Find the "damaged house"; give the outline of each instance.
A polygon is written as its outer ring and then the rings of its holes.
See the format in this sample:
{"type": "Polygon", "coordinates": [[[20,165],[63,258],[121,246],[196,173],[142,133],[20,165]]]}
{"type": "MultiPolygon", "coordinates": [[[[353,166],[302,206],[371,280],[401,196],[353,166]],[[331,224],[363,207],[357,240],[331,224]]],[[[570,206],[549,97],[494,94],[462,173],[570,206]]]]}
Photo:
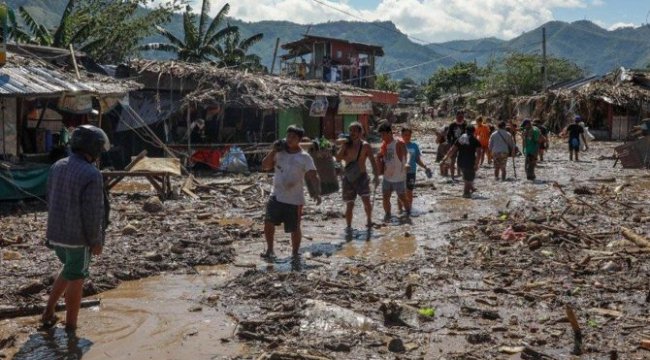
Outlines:
{"type": "MultiPolygon", "coordinates": [[[[117,68],[117,77],[133,78],[145,87],[130,93],[128,106],[121,105],[109,116],[114,126],[116,142],[125,147],[126,156],[132,156],[147,148],[150,154],[156,154],[155,143],[142,141],[142,137],[149,138],[143,128],[149,128],[172,149],[189,154],[194,159],[197,152],[222,152],[234,144],[249,154],[260,152],[260,146],[266,151],[266,144],[284,136],[288,125],[296,124],[305,128],[307,137],[333,139],[346,129],[351,122],[359,120],[368,131],[370,119],[373,113],[373,100],[388,96],[379,91],[375,94],[360,88],[341,83],[330,83],[317,80],[303,80],[218,68],[208,63],[197,64],[172,61],[136,60],[117,68]]],[[[218,161],[212,160],[208,164],[215,169],[218,165],[218,161]]],[[[215,158],[214,153],[209,158],[215,158]]]]}
{"type": "Polygon", "coordinates": [[[0,70],[0,200],[15,199],[44,195],[48,170],[51,163],[66,155],[65,148],[71,129],[79,125],[89,123],[102,127],[103,114],[110,111],[125,94],[138,88],[138,84],[128,81],[119,81],[103,75],[87,71],[86,66],[101,70],[81,53],[76,53],[74,58],[68,50],[36,46],[10,45],[6,63],[0,70]]]}

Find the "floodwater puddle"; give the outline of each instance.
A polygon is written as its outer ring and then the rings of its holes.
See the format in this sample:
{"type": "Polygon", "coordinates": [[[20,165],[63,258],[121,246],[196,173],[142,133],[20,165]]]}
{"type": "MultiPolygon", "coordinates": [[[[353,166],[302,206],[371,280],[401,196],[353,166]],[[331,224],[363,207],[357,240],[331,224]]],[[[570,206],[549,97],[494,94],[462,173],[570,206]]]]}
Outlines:
{"type": "MultiPolygon", "coordinates": [[[[212,307],[198,305],[199,298],[221,277],[194,275],[165,275],[123,283],[115,289],[101,293],[101,306],[81,310],[78,337],[67,335],[62,328],[57,327],[47,332],[37,332],[31,335],[18,351],[15,358],[28,360],[45,359],[58,360],[82,358],[86,359],[127,358],[176,358],[209,359],[218,356],[230,357],[245,353],[245,346],[239,343],[221,340],[231,338],[236,325],[225,313],[212,307]]],[[[219,268],[197,270],[201,273],[212,275],[219,272],[219,268]]]]}
{"type": "Polygon", "coordinates": [[[373,260],[397,260],[407,258],[415,254],[418,248],[416,237],[412,235],[403,229],[395,230],[385,230],[382,227],[383,234],[376,239],[372,239],[369,241],[353,241],[346,244],[342,247],[341,251],[337,253],[337,256],[348,257],[361,257],[373,260]]]}

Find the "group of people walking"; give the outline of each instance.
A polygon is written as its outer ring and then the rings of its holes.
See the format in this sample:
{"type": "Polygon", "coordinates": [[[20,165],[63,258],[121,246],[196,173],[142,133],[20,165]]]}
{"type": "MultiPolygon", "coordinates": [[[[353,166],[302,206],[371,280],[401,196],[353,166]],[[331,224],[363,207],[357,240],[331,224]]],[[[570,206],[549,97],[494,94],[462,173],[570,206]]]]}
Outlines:
{"type": "MultiPolygon", "coordinates": [[[[48,210],[47,245],[54,250],[63,267],[55,282],[41,320],[44,326],[51,326],[58,320],[54,311],[59,297],[66,296],[66,327],[70,332],[76,330],[84,279],[88,276],[89,259],[102,253],[109,208],[101,174],[94,164],[102,152],[108,149],[108,138],[102,130],[89,124],[76,128],[71,137],[72,155],[56,162],[51,168],[48,180],[48,210]]],[[[385,223],[394,220],[391,203],[392,194],[396,193],[399,220],[410,222],[418,166],[422,167],[429,178],[433,171],[424,163],[418,144],[412,141],[412,130],[407,126],[401,128],[400,136],[395,136],[390,122],[384,120],[376,127],[382,141],[379,152],[375,155],[371,146],[364,138],[362,125],[356,121],[348,126],[349,135],[341,140],[335,155],[336,160],[345,164],[341,178],[347,233],[351,233],[355,201],[358,196],[362,200],[368,229],[372,228],[372,199],[380,184],[385,223]],[[372,172],[372,180],[368,172],[368,163],[372,172]]],[[[463,196],[470,198],[475,191],[474,182],[476,173],[485,160],[494,164],[494,180],[506,180],[506,163],[520,151],[525,158],[526,177],[535,181],[535,168],[538,160],[543,161],[544,150],[548,148],[548,130],[537,122],[524,119],[519,130],[514,122],[500,121],[495,128],[490,122],[478,117],[476,126],[466,123],[463,111],[458,111],[453,122],[437,133],[438,145],[436,161],[440,162],[440,176],[462,176],[464,181],[463,196]],[[522,137],[521,149],[516,144],[517,132],[522,137]]],[[[292,258],[298,258],[302,235],[301,226],[302,211],[305,203],[304,186],[306,181],[311,195],[318,205],[321,201],[320,179],[312,157],[299,146],[305,130],[292,124],[287,130],[286,138],[277,141],[262,162],[263,170],[274,171],[273,189],[266,204],[264,219],[264,230],[266,249],[260,256],[271,261],[275,257],[274,248],[275,227],[283,224],[285,233],[291,233],[292,258]]],[[[570,160],[577,160],[581,145],[587,146],[581,117],[577,116],[574,123],[566,127],[562,133],[568,136],[570,160]]]]}

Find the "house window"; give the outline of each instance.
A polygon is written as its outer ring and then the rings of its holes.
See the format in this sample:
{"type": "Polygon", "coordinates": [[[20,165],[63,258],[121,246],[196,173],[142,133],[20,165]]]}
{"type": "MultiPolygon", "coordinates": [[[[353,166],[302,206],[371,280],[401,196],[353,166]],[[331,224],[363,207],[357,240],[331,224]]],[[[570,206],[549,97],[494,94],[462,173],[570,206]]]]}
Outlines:
{"type": "Polygon", "coordinates": [[[340,58],[338,59],[342,58],[342,52],[341,50],[337,50],[336,54],[337,58],[340,58]]]}

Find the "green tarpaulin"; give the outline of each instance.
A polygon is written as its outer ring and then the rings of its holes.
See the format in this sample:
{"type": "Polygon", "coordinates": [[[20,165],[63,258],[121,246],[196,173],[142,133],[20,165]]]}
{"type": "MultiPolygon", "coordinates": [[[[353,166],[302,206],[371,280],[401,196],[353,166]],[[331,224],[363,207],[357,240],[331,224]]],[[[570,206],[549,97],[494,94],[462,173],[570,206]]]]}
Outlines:
{"type": "Polygon", "coordinates": [[[278,116],[278,138],[282,138],[286,137],[286,130],[289,125],[295,125],[303,127],[303,118],[302,109],[287,109],[279,111],[278,116]]]}
{"type": "Polygon", "coordinates": [[[0,201],[5,200],[16,200],[29,198],[33,195],[44,197],[46,194],[46,187],[49,169],[51,165],[47,164],[22,164],[20,165],[13,165],[8,169],[0,167],[0,201]]]}

